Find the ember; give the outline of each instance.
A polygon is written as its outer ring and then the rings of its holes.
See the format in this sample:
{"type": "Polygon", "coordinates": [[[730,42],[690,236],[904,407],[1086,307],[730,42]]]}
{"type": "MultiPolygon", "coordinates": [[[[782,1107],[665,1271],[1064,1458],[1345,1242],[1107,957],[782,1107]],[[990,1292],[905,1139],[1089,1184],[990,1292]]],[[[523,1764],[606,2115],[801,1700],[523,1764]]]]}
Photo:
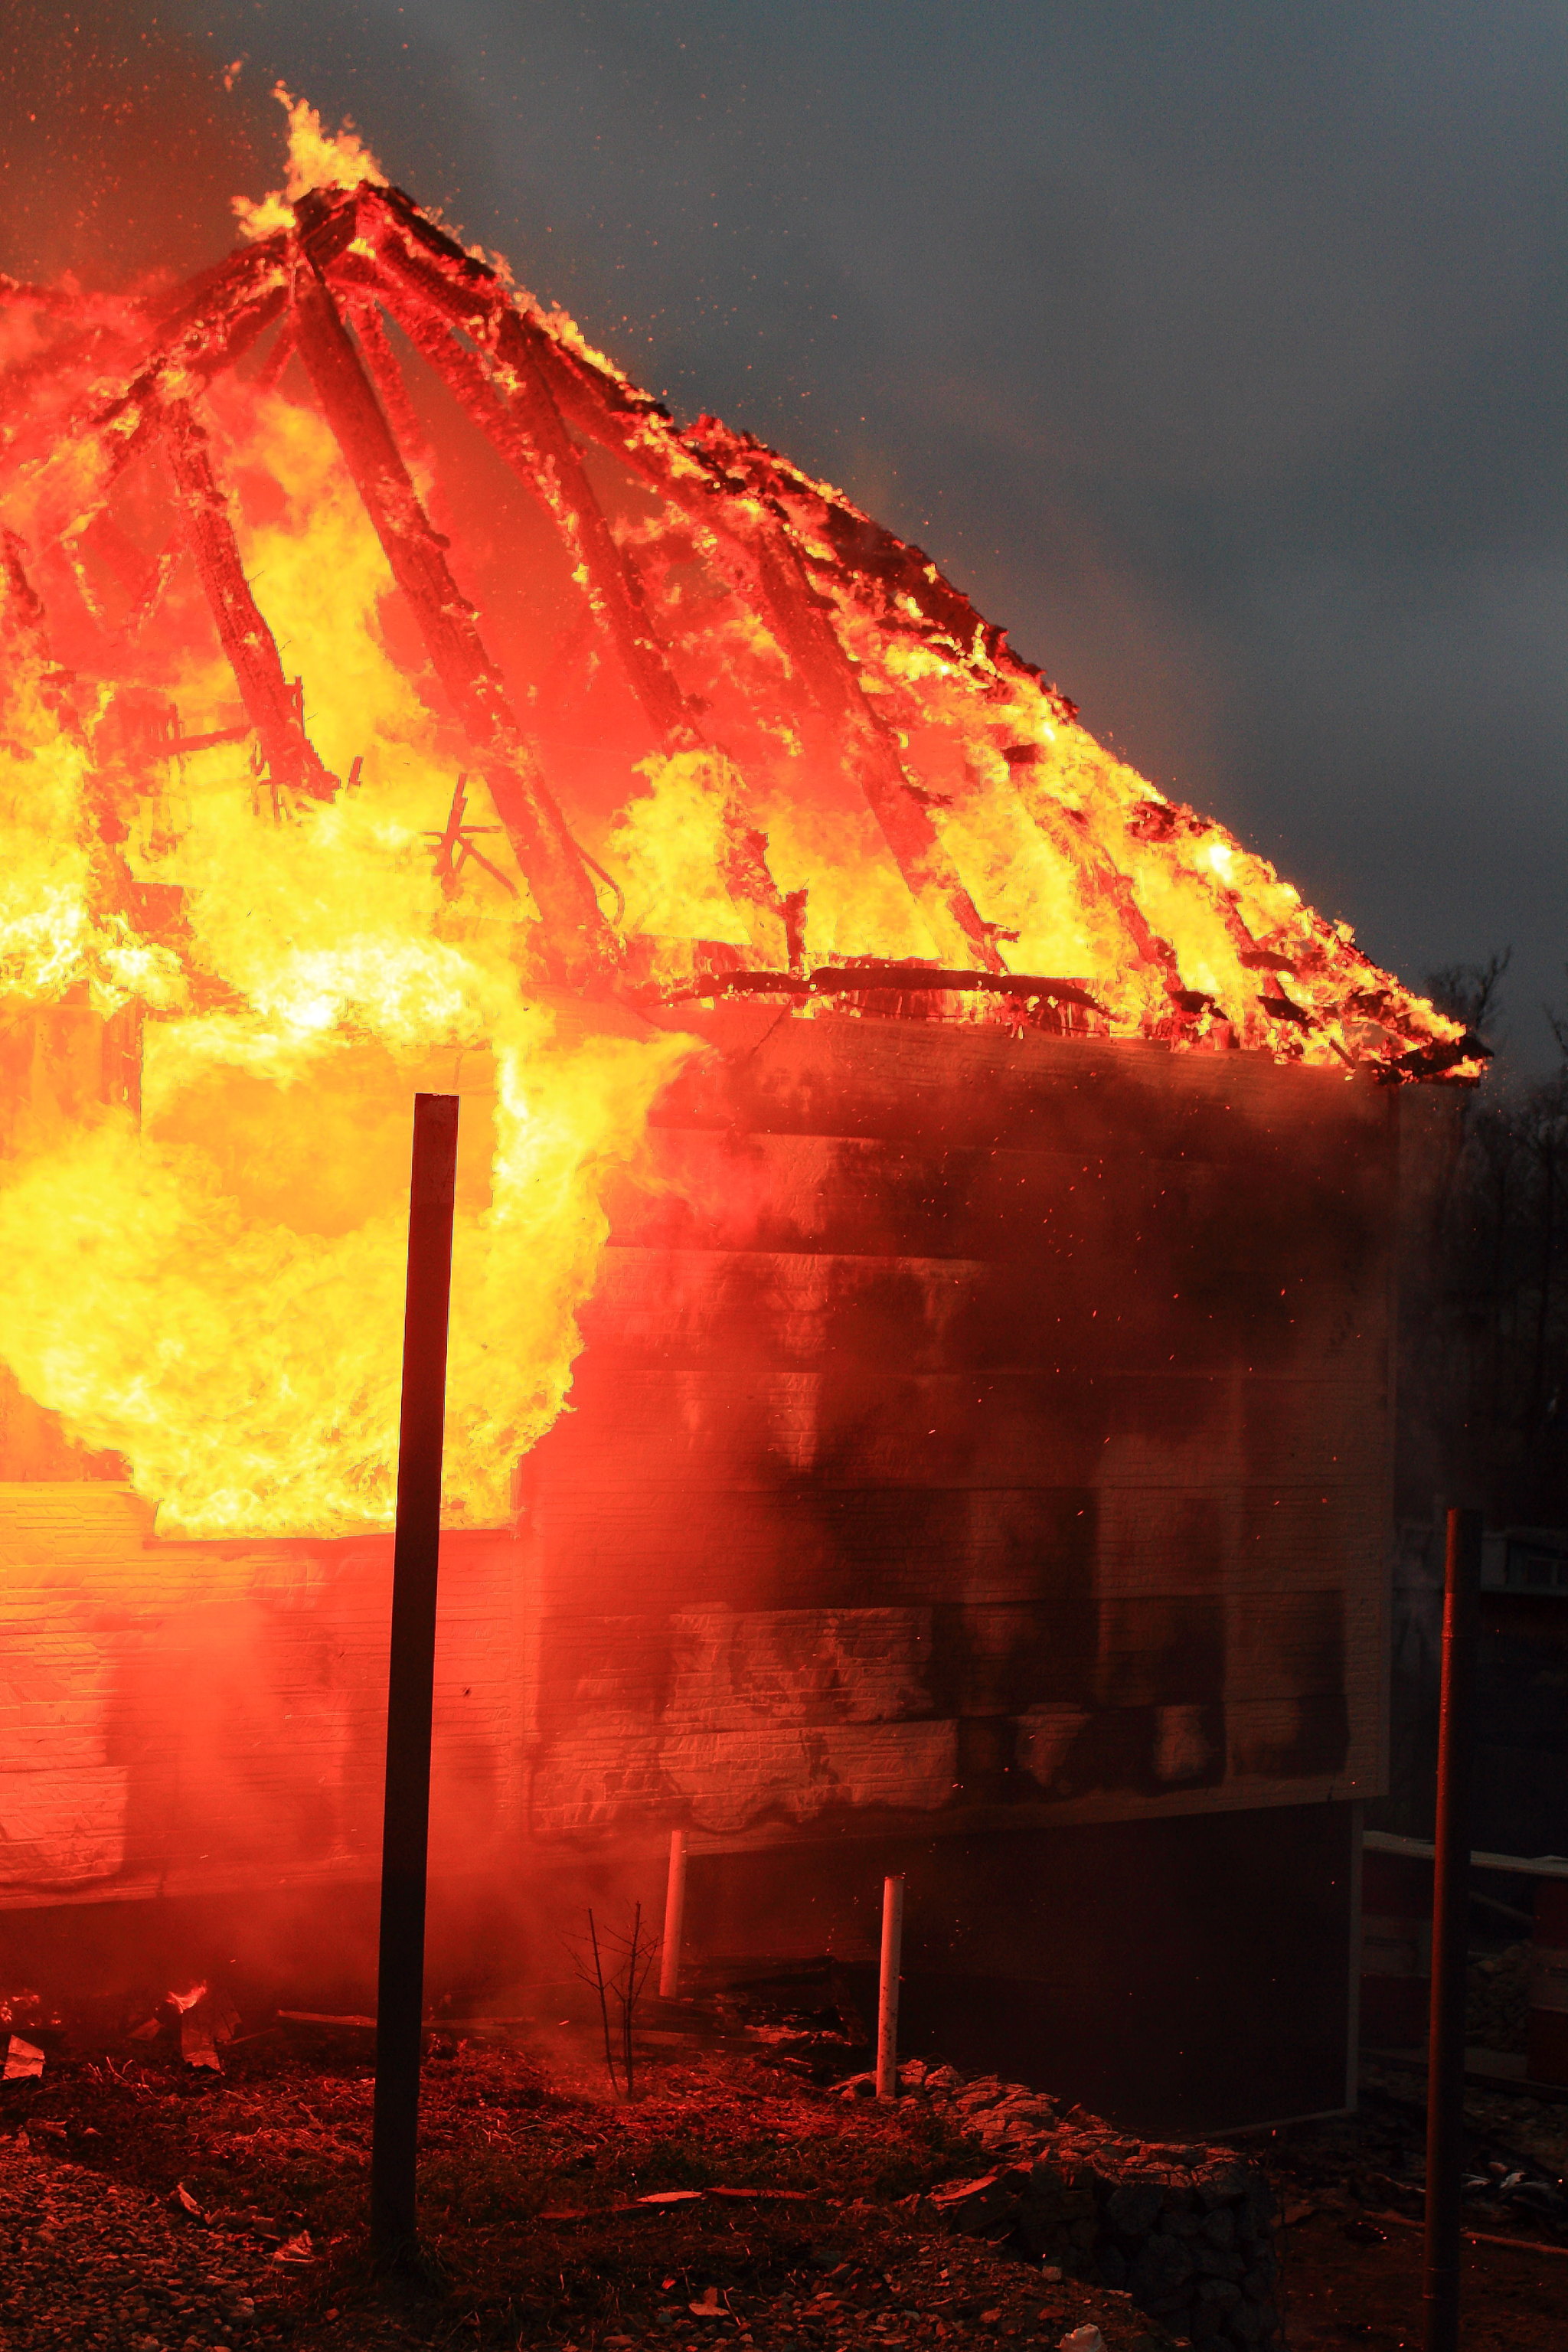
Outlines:
{"type": "Polygon", "coordinates": [[[246,245],[192,286],[142,299],[6,284],[0,334],[9,394],[0,455],[4,639],[0,923],[15,1119],[0,1227],[10,1272],[4,1353],[21,1386],[191,1534],[346,1531],[389,1523],[395,1433],[403,1120],[415,1085],[459,1086],[482,1100],[460,1186],[447,1496],[458,1524],[505,1520],[515,1464],[560,1413],[605,1235],[605,1180],[637,1160],[649,1106],[694,1047],[641,1009],[743,994],[807,1019],[823,1011],[1092,1034],[1419,1078],[1474,1076],[1481,1047],[1365,959],[1262,860],[1120,764],[927,558],[764,446],[706,416],[684,430],[581,336],[389,186],[364,146],[292,102],[286,189],[238,210],[246,245]]]}

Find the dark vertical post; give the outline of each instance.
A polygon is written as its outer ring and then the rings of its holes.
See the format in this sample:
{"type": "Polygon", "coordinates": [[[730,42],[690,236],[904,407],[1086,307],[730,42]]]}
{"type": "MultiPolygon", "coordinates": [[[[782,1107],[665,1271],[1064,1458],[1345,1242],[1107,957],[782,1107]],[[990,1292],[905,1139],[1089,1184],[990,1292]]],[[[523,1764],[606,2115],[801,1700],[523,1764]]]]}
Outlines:
{"type": "Polygon", "coordinates": [[[417,2251],[416,2165],[421,2052],[433,1684],[447,1359],[458,1107],[456,1096],[416,1095],[415,1111],[390,1647],[371,2196],[373,2251],[380,2264],[396,2264],[417,2251]]]}
{"type": "Polygon", "coordinates": [[[1435,1852],[1423,2301],[1425,2352],[1456,2352],[1459,2343],[1460,2232],[1464,2147],[1463,2106],[1475,1662],[1483,1517],[1478,1509],[1449,1509],[1447,1518],[1435,1852]]]}

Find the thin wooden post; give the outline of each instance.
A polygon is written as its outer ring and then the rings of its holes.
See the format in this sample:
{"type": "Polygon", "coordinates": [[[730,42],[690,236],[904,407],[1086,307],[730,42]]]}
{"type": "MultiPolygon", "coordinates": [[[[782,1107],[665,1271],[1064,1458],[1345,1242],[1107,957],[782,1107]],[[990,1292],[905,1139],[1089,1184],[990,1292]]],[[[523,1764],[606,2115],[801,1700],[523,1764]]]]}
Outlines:
{"type": "Polygon", "coordinates": [[[685,1902],[687,1853],[686,1832],[677,1827],[670,1833],[666,1908],[660,1962],[659,1998],[671,2000],[679,1997],[685,1902]]]}
{"type": "Polygon", "coordinates": [[[416,1095],[390,1651],[371,2188],[372,2252],[382,2267],[403,2265],[417,2254],[416,2149],[422,2034],[431,1740],[443,1441],[458,1106],[456,1096],[416,1095]]]}
{"type": "Polygon", "coordinates": [[[1465,2148],[1464,2074],[1475,1664],[1483,1516],[1478,1509],[1449,1509],[1447,1518],[1435,1852],[1423,2299],[1425,2352],[1458,2352],[1462,2192],[1465,2148]]]}
{"type": "Polygon", "coordinates": [[[898,2095],[898,2027],[900,1976],[904,1884],[902,1874],[884,1877],[881,1937],[877,2063],[877,2097],[890,2100],[898,2095]]]}

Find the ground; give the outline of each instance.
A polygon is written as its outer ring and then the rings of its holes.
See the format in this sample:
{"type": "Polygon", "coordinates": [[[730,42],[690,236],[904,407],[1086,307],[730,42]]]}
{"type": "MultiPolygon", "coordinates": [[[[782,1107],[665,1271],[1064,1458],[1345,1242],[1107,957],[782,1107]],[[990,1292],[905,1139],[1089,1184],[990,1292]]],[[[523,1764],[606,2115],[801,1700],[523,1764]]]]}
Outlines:
{"type": "MultiPolygon", "coordinates": [[[[43,2076],[0,2086],[0,2347],[6,2352],[82,2346],[122,2352],[417,2347],[703,2347],[723,2339],[781,2352],[916,2344],[1051,2346],[1092,2322],[1111,2352],[1152,2352],[1172,2341],[1121,2295],[1044,2275],[1011,2252],[946,2234],[919,2201],[921,2189],[984,2168],[975,2149],[921,2101],[847,2102],[774,2053],[722,2047],[650,2054],[635,2101],[615,2099],[589,2049],[568,2040],[523,2045],[503,2034],[435,2037],[426,2064],[421,2218],[438,2270],[424,2284],[380,2284],[369,2273],[363,2233],[372,2104],[368,2035],[284,2022],[245,2035],[225,2052],[221,2075],[183,2065],[171,2041],[52,2050],[43,2076]]],[[[1362,2117],[1237,2142],[1270,2167],[1288,2217],[1283,2287],[1291,2347],[1415,2347],[1420,2341],[1418,2200],[1405,2179],[1419,2144],[1418,2085],[1391,2075],[1372,2080],[1362,2117]]],[[[1468,2249],[1466,2352],[1560,2352],[1568,2340],[1568,2261],[1555,2222],[1478,2207],[1478,2227],[1539,2242],[1468,2249]]],[[[1488,2093],[1472,2105],[1479,2163],[1492,2145],[1559,2172],[1568,2153],[1568,2111],[1488,2093]]]]}
{"type": "MultiPolygon", "coordinates": [[[[1419,2067],[1363,2065],[1359,2114],[1245,2142],[1269,2165],[1287,2225],[1281,2235],[1284,2294],[1290,2347],[1364,2346],[1372,2352],[1415,2352],[1421,2343],[1422,2191],[1425,2083],[1419,2067]]],[[[1463,2276],[1464,2352],[1561,2352],[1568,2343],[1568,2230],[1539,2176],[1560,2182],[1568,2163],[1568,2105],[1472,2085],[1465,2099],[1472,2163],[1463,2276]],[[1522,2171],[1532,2179],[1507,2193],[1522,2171]]]]}

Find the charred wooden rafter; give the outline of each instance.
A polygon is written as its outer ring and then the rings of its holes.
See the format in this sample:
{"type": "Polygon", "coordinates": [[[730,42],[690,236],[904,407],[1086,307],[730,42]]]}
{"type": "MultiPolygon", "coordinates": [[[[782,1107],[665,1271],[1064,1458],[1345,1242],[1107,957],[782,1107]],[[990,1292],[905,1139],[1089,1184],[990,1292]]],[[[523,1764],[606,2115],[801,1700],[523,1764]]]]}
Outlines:
{"type": "Polygon", "coordinates": [[[7,503],[34,551],[40,551],[67,531],[80,528],[102,503],[123,469],[163,431],[167,404],[188,400],[225,368],[233,364],[282,311],[289,295],[285,240],[279,236],[232,257],[220,273],[204,273],[199,296],[177,302],[155,345],[107,399],[98,394],[53,432],[50,451],[20,464],[7,503]]]}
{"type": "MultiPolygon", "coordinates": [[[[390,425],[405,453],[428,465],[433,453],[405,381],[378,302],[356,287],[342,306],[390,425]]],[[[345,289],[335,277],[331,288],[341,297],[345,289]]]]}
{"type": "Polygon", "coordinates": [[[334,282],[357,289],[367,284],[473,422],[550,515],[594,614],[617,656],[624,675],[666,752],[700,747],[715,752],[730,780],[724,808],[726,886],[741,908],[758,952],[777,959],[789,954],[789,916],[784,899],[767,866],[765,835],[747,822],[741,782],[732,760],[708,734],[685,696],[649,618],[637,576],[617,545],[576,444],[569,435],[534,350],[510,304],[494,304],[485,315],[483,341],[493,366],[488,369],[455,330],[475,328],[472,304],[407,237],[403,220],[369,189],[359,197],[359,216],[369,236],[356,239],[332,269],[334,282]],[[361,247],[373,242],[376,264],[367,264],[361,247]]]}
{"type": "Polygon", "coordinates": [[[331,799],[338,785],[310,741],[271,632],[250,591],[229,516],[227,499],[214,472],[205,430],[185,404],[174,402],[165,409],[169,456],[181,501],[185,535],[222,644],[274,783],[321,799],[331,799]]]}
{"type": "Polygon", "coordinates": [[[799,551],[778,516],[761,500],[733,501],[721,480],[679,444],[679,436],[652,429],[647,417],[595,397],[601,378],[529,320],[519,320],[534,336],[565,412],[580,428],[623,457],[645,482],[723,545],[731,581],[765,621],[825,722],[825,750],[848,765],[938,945],[958,954],[973,954],[986,970],[1004,968],[993,929],[979,914],[926,809],[910,785],[893,735],[868,698],[829,614],[805,575],[799,551]]]}
{"type": "Polygon", "coordinates": [[[803,999],[834,996],[873,997],[891,993],[902,998],[953,993],[980,993],[1012,1002],[1025,1008],[1072,1006],[1105,1018],[1108,1008],[1080,982],[1055,977],[937,968],[919,962],[868,959],[817,968],[808,971],[708,971],[679,986],[647,991],[638,1001],[651,1007],[731,996],[775,995],[803,999]]]}
{"type": "MultiPolygon", "coordinates": [[[[938,945],[1002,970],[994,928],[980,916],[928,813],[909,784],[891,732],[872,708],[828,613],[810,586],[789,528],[775,509],[754,498],[732,513],[728,489],[711,464],[685,446],[657,404],[614,397],[608,377],[557,341],[514,302],[497,274],[444,236],[395,190],[361,190],[348,201],[390,273],[417,291],[489,354],[510,403],[479,400],[471,362],[459,369],[441,348],[451,337],[428,337],[433,363],[469,379],[458,397],[520,469],[553,478],[548,501],[558,517],[582,495],[584,513],[596,514],[616,571],[624,571],[562,417],[619,457],[662,498],[734,544],[748,577],[753,609],[761,609],[837,738],[832,750],[847,761],[938,945]],[[560,432],[520,449],[519,436],[538,436],[543,416],[553,417],[560,432]],[[497,409],[511,422],[511,450],[497,434],[497,409]]],[[[620,610],[634,681],[650,676],[646,625],[638,629],[624,588],[607,602],[606,617],[620,610]]],[[[358,238],[344,232],[345,203],[332,216],[329,239],[348,268],[358,268],[358,238]]],[[[590,576],[606,582],[613,568],[607,562],[590,576]]],[[[399,320],[425,350],[408,317],[399,320]]]]}
{"type": "MultiPolygon", "coordinates": [[[[417,429],[375,303],[398,320],[493,444],[549,507],[588,599],[655,730],[668,750],[699,743],[722,756],[686,702],[632,568],[613,537],[574,436],[605,448],[683,518],[702,557],[774,638],[815,714],[816,751],[848,768],[876,816],[941,953],[1006,982],[998,929],[981,918],[900,756],[897,696],[868,696],[838,617],[914,629],[972,675],[976,692],[1005,697],[1009,676],[1041,680],[928,558],[763,446],[704,418],[687,430],[562,322],[515,299],[503,273],[462,250],[398,191],[379,186],[309,196],[296,207],[296,227],[234,255],[164,299],[108,306],[62,348],[82,375],[112,354],[121,370],[117,390],[0,436],[0,479],[8,488],[10,555],[32,560],[63,541],[75,562],[122,469],[276,320],[283,323],[261,379],[272,383],[298,348],[452,703],[466,727],[557,955],[579,974],[614,961],[616,946],[588,877],[593,866],[553,802],[409,479],[396,435],[417,429]],[[327,273],[358,318],[358,346],[336,310],[327,273]],[[150,333],[153,339],[129,361],[118,354],[150,333]]],[[[296,772],[325,779],[285,688],[283,719],[264,640],[258,654],[251,598],[222,506],[186,463],[187,528],[208,550],[204,579],[254,719],[258,696],[270,711],[263,740],[292,718],[296,772]]],[[[1182,986],[1173,950],[1142,915],[1134,883],[1058,802],[1014,768],[1022,803],[1096,903],[1112,911],[1144,965],[1163,970],[1174,1017],[1198,1017],[1213,1000],[1182,986]]],[[[754,950],[802,977],[800,892],[784,899],[768,868],[765,835],[746,823],[742,782],[731,763],[723,880],[752,926],[754,950]]],[[[1473,1039],[1432,1047],[1415,1016],[1372,988],[1346,992],[1340,1012],[1375,1020],[1415,1050],[1386,1065],[1392,1077],[1430,1076],[1476,1057],[1473,1039]]],[[[1251,936],[1224,877],[1191,873],[1208,893],[1244,968],[1274,971],[1270,950],[1251,936]]],[[[1276,977],[1244,1017],[1271,1028],[1277,1050],[1325,1013],[1299,1006],[1276,977]]],[[[1382,979],[1364,956],[1324,936],[1294,968],[1319,975],[1332,950],[1382,979]]],[[[127,630],[158,596],[168,572],[168,550],[134,601],[127,630]]],[[[0,278],[0,300],[61,308],[45,290],[0,278]]],[[[1199,824],[1187,811],[1152,801],[1149,814],[1166,824],[1199,824]]],[[[22,617],[13,580],[8,624],[22,617]]],[[[1064,719],[1072,705],[1046,688],[1064,719]]]]}
{"type": "MultiPolygon", "coordinates": [[[[538,759],[509,706],[501,680],[479,635],[471,607],[458,589],[356,350],[312,255],[302,250],[296,264],[293,299],[298,350],[396,579],[421,631],[434,667],[479,759],[493,801],[556,950],[570,961],[608,965],[615,947],[584,858],[540,770],[538,759]]],[[[299,207],[308,228],[312,199],[299,207]]]]}
{"type": "Polygon", "coordinates": [[[638,477],[703,530],[725,542],[732,581],[738,569],[750,590],[749,602],[766,622],[826,722],[831,750],[849,765],[938,947],[975,956],[986,970],[1004,968],[993,929],[979,914],[926,809],[911,789],[891,732],[871,704],[828,613],[807,579],[799,551],[780,517],[761,499],[736,500],[714,469],[687,448],[667,421],[660,426],[652,402],[641,410],[601,396],[606,379],[578,354],[566,352],[536,323],[514,311],[521,331],[531,335],[564,412],[579,428],[622,457],[638,477]]]}

